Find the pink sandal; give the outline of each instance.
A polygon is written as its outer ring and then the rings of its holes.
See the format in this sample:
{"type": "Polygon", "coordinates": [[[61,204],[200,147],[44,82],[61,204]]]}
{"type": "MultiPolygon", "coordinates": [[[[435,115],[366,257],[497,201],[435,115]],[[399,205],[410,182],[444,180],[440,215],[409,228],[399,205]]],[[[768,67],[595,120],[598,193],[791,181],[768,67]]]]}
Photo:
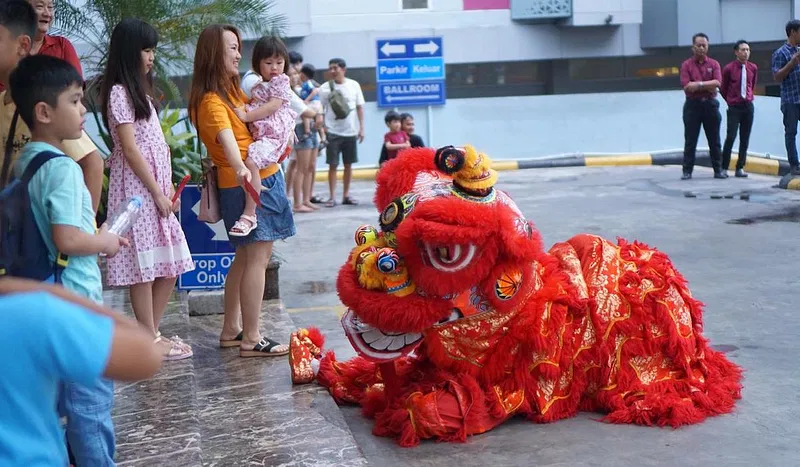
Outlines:
{"type": "MultiPolygon", "coordinates": [[[[176,335],[166,340],[170,345],[170,350],[161,358],[165,361],[175,361],[189,358],[193,356],[193,351],[189,345],[182,341],[182,339],[176,335]]],[[[154,343],[158,343],[163,340],[160,332],[158,332],[154,341],[154,343]]]]}
{"type": "Polygon", "coordinates": [[[255,217],[242,214],[228,233],[230,236],[239,237],[245,237],[249,235],[258,225],[257,220],[255,217]]]}

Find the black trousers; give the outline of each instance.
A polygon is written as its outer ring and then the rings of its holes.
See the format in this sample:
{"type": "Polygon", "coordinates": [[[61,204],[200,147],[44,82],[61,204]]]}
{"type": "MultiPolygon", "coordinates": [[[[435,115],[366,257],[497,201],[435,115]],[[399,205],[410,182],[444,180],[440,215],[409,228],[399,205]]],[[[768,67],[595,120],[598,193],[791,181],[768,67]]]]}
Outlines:
{"type": "Polygon", "coordinates": [[[727,133],[722,154],[722,170],[728,170],[730,163],[733,145],[736,139],[737,131],[739,132],[739,155],[735,169],[743,169],[745,165],[751,132],[754,119],[754,107],[752,102],[748,102],[741,104],[737,104],[729,107],[727,113],[727,133]]]}
{"type": "Polygon", "coordinates": [[[683,173],[692,173],[695,163],[696,150],[701,127],[704,131],[709,145],[711,163],[715,173],[720,171],[721,163],[721,153],[720,134],[721,116],[717,99],[712,98],[703,100],[695,99],[686,99],[683,109],[683,118],[685,137],[685,143],[683,159],[683,173]]]}

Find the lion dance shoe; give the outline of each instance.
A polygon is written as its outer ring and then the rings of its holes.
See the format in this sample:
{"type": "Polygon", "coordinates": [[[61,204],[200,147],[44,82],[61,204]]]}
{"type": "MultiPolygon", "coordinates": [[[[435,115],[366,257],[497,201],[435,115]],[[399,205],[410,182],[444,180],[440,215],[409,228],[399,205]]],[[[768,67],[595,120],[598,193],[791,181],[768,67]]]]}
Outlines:
{"type": "Polygon", "coordinates": [[[322,355],[322,349],[324,342],[324,338],[319,329],[313,327],[308,329],[302,328],[292,333],[290,338],[289,361],[291,372],[291,377],[293,384],[307,384],[313,382],[316,372],[319,367],[318,363],[322,355]]]}

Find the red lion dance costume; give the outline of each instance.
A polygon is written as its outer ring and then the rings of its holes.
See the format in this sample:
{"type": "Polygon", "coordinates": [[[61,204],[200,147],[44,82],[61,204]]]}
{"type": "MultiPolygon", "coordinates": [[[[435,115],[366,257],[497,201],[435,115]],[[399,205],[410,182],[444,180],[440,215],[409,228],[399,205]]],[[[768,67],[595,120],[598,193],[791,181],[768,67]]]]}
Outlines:
{"type": "Polygon", "coordinates": [[[487,432],[516,414],[540,424],[574,416],[578,411],[604,412],[607,422],[678,426],[700,422],[709,416],[731,412],[740,394],[741,370],[709,346],[702,334],[702,304],[692,297],[686,282],[665,254],[640,243],[621,240],[616,244],[594,235],[580,234],[545,251],[539,234],[507,194],[494,188],[497,176],[488,157],[469,148],[409,149],[378,171],[375,201],[380,211],[380,228],[361,226],[356,233],[356,245],[338,276],[338,293],[348,309],[342,320],[345,330],[359,357],[340,363],[330,351],[322,360],[317,378],[339,402],[362,405],[365,415],[375,419],[374,434],[396,438],[401,446],[416,446],[422,438],[461,442],[470,435],[487,432]]]}

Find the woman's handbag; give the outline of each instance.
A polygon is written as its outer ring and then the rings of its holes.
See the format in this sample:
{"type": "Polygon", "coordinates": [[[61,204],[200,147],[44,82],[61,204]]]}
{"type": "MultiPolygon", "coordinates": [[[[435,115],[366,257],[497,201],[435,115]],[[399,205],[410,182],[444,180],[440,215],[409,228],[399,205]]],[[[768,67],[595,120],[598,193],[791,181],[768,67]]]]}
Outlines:
{"type": "Polygon", "coordinates": [[[202,172],[201,197],[198,216],[198,220],[211,224],[219,222],[222,218],[219,203],[219,193],[217,183],[217,168],[209,157],[205,157],[201,159],[202,172]]]}

